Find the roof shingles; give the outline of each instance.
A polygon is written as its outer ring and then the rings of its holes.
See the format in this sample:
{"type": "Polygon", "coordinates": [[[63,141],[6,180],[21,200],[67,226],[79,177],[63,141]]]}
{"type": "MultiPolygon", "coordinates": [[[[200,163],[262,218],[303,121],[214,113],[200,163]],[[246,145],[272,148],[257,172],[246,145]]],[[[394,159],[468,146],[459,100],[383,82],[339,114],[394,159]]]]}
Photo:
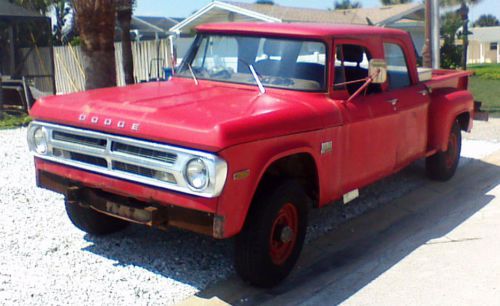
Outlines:
{"type": "Polygon", "coordinates": [[[412,3],[397,5],[386,6],[377,8],[364,8],[344,10],[326,10],[283,6],[277,5],[270,5],[250,3],[245,3],[230,1],[220,1],[228,4],[280,19],[284,22],[309,22],[324,23],[347,24],[369,24],[368,19],[374,24],[382,23],[390,18],[418,8],[422,7],[422,4],[416,3],[412,3]]]}

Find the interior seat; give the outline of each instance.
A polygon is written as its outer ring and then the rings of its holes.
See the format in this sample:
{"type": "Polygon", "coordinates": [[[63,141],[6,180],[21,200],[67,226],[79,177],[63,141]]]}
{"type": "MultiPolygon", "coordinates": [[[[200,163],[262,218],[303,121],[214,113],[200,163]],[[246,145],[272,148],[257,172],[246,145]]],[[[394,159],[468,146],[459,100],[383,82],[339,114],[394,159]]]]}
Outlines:
{"type": "Polygon", "coordinates": [[[280,57],[284,54],[286,45],[280,41],[271,39],[266,39],[263,46],[263,53],[266,54],[267,58],[259,61],[255,62],[254,67],[257,72],[262,75],[273,76],[279,76],[281,63],[281,60],[271,59],[271,57],[280,57]]]}
{"type": "Polygon", "coordinates": [[[314,81],[318,83],[320,88],[324,88],[325,78],[325,66],[321,64],[315,63],[306,63],[300,62],[302,63],[296,63],[293,78],[307,80],[314,81]]]}
{"type": "MultiPolygon", "coordinates": [[[[351,45],[347,44],[342,46],[342,50],[344,62],[345,83],[346,82],[364,79],[368,77],[368,69],[360,66],[366,54],[367,60],[372,59],[369,53],[364,47],[357,45],[351,45]],[[345,65],[346,62],[355,63],[355,66],[349,65],[345,65]]],[[[349,93],[352,94],[358,90],[363,84],[363,82],[358,82],[356,83],[345,85],[349,93]]],[[[367,94],[381,92],[381,88],[380,84],[370,84],[367,89],[367,94]]],[[[342,58],[342,54],[337,54],[338,58],[342,58]]],[[[336,67],[335,75],[339,74],[336,67]]],[[[343,78],[339,76],[339,80],[342,80],[343,78]]],[[[337,81],[336,81],[336,83],[342,83],[337,81]]]]}

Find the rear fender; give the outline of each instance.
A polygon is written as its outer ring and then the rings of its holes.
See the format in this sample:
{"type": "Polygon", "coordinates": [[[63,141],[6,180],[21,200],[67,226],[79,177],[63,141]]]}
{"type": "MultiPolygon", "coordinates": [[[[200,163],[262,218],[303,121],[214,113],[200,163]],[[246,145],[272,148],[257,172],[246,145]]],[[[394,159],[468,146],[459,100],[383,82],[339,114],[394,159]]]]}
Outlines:
{"type": "Polygon", "coordinates": [[[429,151],[435,150],[442,151],[447,151],[449,133],[453,124],[460,115],[468,114],[468,122],[460,121],[462,130],[470,131],[472,124],[474,103],[473,96],[466,90],[461,90],[454,88],[444,88],[433,91],[431,95],[431,102],[429,110],[429,138],[428,147],[429,151]]]}

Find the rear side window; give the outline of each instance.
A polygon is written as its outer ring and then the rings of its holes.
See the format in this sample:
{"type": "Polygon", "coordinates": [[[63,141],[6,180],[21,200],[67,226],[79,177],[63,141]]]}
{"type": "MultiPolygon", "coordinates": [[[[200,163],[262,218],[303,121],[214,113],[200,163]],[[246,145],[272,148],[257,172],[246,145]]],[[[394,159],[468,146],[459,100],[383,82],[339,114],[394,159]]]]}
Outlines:
{"type": "Polygon", "coordinates": [[[410,86],[411,83],[406,59],[404,53],[402,49],[399,45],[392,43],[384,43],[385,61],[386,59],[388,70],[388,74],[389,88],[392,89],[404,88],[405,87],[410,86]]]}

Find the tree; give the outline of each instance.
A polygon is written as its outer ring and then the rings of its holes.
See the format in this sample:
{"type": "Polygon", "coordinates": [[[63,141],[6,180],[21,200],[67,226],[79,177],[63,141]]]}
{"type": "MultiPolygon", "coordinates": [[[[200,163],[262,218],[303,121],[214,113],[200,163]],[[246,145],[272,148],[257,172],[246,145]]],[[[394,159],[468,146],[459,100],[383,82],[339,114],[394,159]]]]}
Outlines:
{"type": "Polygon", "coordinates": [[[341,0],[343,1],[335,1],[334,5],[334,9],[339,10],[352,9],[361,8],[361,3],[357,1],[345,0],[341,0]]]}
{"type": "Polygon", "coordinates": [[[53,27],[53,35],[54,43],[60,45],[64,44],[69,42],[74,34],[74,12],[70,0],[61,0],[59,1],[54,1],[52,7],[56,22],[53,27]]]}
{"type": "Polygon", "coordinates": [[[483,14],[474,22],[473,26],[476,27],[489,27],[498,26],[500,25],[500,21],[493,15],[489,14],[483,14]]]}
{"type": "Polygon", "coordinates": [[[272,0],[258,0],[254,3],[258,4],[269,5],[275,5],[274,1],[272,0]]]}
{"type": "Polygon", "coordinates": [[[469,33],[468,28],[469,19],[468,17],[469,9],[468,5],[473,5],[478,3],[483,0],[440,0],[440,6],[456,6],[460,5],[460,9],[456,12],[459,13],[462,19],[463,23],[462,30],[463,51],[462,58],[462,69],[466,71],[467,65],[467,60],[468,38],[469,33]]]}
{"type": "Polygon", "coordinates": [[[109,87],[116,86],[116,72],[114,42],[115,22],[115,2],[107,0],[73,0],[73,5],[76,16],[76,24],[80,35],[81,43],[81,49],[83,53],[83,61],[85,77],[85,88],[86,90],[104,87],[109,87]]]}
{"type": "Polygon", "coordinates": [[[413,0],[381,0],[381,4],[385,6],[387,5],[391,5],[404,4],[413,2],[413,0]]]}
{"type": "Polygon", "coordinates": [[[135,0],[116,0],[117,21],[121,30],[121,39],[122,57],[122,61],[125,81],[126,85],[134,83],[134,78],[133,57],[132,52],[130,35],[131,21],[133,9],[135,5],[135,0]]]}
{"type": "Polygon", "coordinates": [[[463,51],[462,46],[457,46],[456,44],[457,34],[463,23],[461,17],[456,11],[451,11],[441,16],[441,20],[440,35],[443,40],[443,44],[440,50],[441,56],[441,66],[444,68],[454,68],[460,67],[462,54],[463,51]]]}
{"type": "Polygon", "coordinates": [[[10,0],[11,3],[15,3],[18,5],[30,10],[38,11],[41,14],[45,16],[49,9],[51,5],[58,1],[52,0],[10,0]]]}

